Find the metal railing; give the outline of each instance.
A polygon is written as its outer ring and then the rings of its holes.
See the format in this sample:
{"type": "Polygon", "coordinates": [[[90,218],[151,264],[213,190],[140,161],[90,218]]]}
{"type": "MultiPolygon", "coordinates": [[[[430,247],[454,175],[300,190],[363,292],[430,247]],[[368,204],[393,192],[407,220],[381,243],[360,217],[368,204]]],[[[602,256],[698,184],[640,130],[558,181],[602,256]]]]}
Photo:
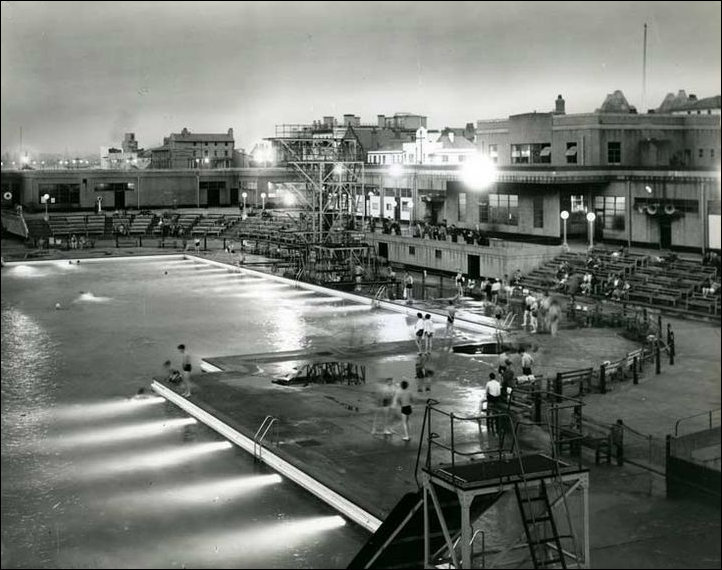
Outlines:
{"type": "MultiPolygon", "coordinates": [[[[264,419],[262,423],[259,427],[254,436],[253,442],[254,446],[253,451],[254,458],[257,460],[261,458],[263,446],[263,441],[272,426],[276,425],[276,429],[277,431],[277,424],[278,418],[273,416],[268,415],[264,419]]],[[[276,430],[276,439],[278,435],[276,430]]]]}
{"type": "Polygon", "coordinates": [[[694,419],[700,419],[703,417],[707,417],[707,422],[704,424],[707,425],[707,429],[712,429],[715,425],[720,425],[722,410],[718,409],[715,409],[682,418],[677,420],[675,424],[674,436],[678,438],[679,432],[679,427],[682,422],[687,422],[694,419]]]}

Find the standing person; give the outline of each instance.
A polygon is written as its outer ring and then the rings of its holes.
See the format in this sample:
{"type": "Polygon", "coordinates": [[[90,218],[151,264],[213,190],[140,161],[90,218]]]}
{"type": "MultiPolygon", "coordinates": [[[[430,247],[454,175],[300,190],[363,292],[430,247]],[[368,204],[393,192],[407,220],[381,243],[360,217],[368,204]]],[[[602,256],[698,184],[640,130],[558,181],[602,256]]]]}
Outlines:
{"type": "Polygon", "coordinates": [[[404,297],[406,300],[407,304],[411,304],[413,301],[413,278],[408,271],[404,271],[404,297]]]}
{"type": "Polygon", "coordinates": [[[400,387],[396,392],[394,398],[395,405],[400,407],[401,411],[401,417],[404,434],[402,438],[405,442],[410,440],[408,426],[409,417],[412,413],[411,398],[411,392],[409,389],[409,384],[405,379],[400,383],[400,387]]]}
{"type": "Polygon", "coordinates": [[[77,249],[78,243],[77,238],[75,234],[72,234],[70,240],[70,248],[73,249],[77,249]]]}
{"type": "Polygon", "coordinates": [[[451,340],[453,336],[455,316],[457,310],[452,299],[447,302],[449,305],[447,315],[445,334],[445,338],[451,340]]]}
{"type": "Polygon", "coordinates": [[[498,404],[501,394],[501,385],[496,378],[496,373],[489,373],[489,379],[485,385],[484,394],[480,405],[481,411],[486,413],[487,419],[487,428],[490,434],[497,434],[499,422],[497,415],[499,411],[498,404]]]}
{"type": "Polygon", "coordinates": [[[537,332],[538,323],[539,305],[536,299],[534,299],[530,308],[530,316],[531,334],[536,334],[537,332]]]}
{"type": "Polygon", "coordinates": [[[558,328],[561,317],[562,310],[560,304],[554,299],[550,301],[548,312],[548,315],[550,330],[552,336],[556,336],[558,332],[558,328]]]}
{"type": "Polygon", "coordinates": [[[455,278],[455,282],[457,293],[457,297],[460,298],[463,296],[463,273],[462,275],[460,268],[457,273],[455,278]]]}
{"type": "Polygon", "coordinates": [[[504,400],[508,400],[512,391],[516,388],[516,377],[513,368],[511,360],[507,359],[505,362],[505,366],[503,371],[501,375],[502,381],[501,383],[502,387],[502,392],[504,400]]]}
{"type": "Polygon", "coordinates": [[[190,354],[186,350],[186,346],[183,344],[179,344],[177,348],[181,355],[182,384],[184,391],[182,394],[185,398],[191,395],[190,379],[191,368],[192,370],[190,354]]]}
{"type": "Polygon", "coordinates": [[[491,300],[494,305],[498,304],[500,295],[501,287],[501,283],[499,279],[494,279],[491,288],[491,300]]]}
{"type": "Polygon", "coordinates": [[[200,238],[196,237],[194,241],[195,254],[196,253],[197,255],[200,251],[200,242],[201,244],[200,238]]]}
{"type": "Polygon", "coordinates": [[[532,375],[532,367],[534,360],[532,356],[527,352],[525,351],[524,347],[520,347],[519,351],[521,359],[522,374],[528,376],[532,375]]]}
{"type": "Polygon", "coordinates": [[[524,311],[522,327],[526,330],[527,324],[531,322],[531,308],[535,300],[535,299],[530,290],[524,300],[524,311]]]}
{"type": "Polygon", "coordinates": [[[423,352],[422,343],[424,339],[425,326],[423,317],[422,313],[418,312],[417,315],[417,320],[415,324],[414,331],[414,339],[416,343],[418,350],[419,355],[423,352]]]}
{"type": "Polygon", "coordinates": [[[378,433],[377,426],[379,416],[381,417],[383,425],[382,433],[389,436],[392,432],[389,428],[389,413],[394,394],[393,385],[393,378],[389,377],[383,380],[378,387],[377,402],[377,409],[375,414],[371,433],[374,434],[378,433]]]}
{"type": "Polygon", "coordinates": [[[431,315],[427,313],[425,316],[424,325],[424,331],[425,345],[426,353],[430,355],[432,348],[432,341],[434,332],[433,329],[433,323],[431,319],[431,315]]]}

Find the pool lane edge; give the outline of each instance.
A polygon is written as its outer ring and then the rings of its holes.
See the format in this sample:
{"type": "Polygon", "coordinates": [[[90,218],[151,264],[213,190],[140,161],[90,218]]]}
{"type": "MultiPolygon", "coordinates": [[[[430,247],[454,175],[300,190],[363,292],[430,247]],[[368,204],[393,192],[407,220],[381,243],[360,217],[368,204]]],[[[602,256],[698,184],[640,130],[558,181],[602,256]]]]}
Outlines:
{"type": "MultiPolygon", "coordinates": [[[[336,492],[321,483],[300,469],[273,453],[267,447],[263,446],[259,458],[270,467],[305,489],[360,526],[372,533],[378,529],[382,521],[336,492]]],[[[151,388],[155,392],[184,411],[250,454],[254,454],[254,444],[252,440],[193,403],[157,381],[152,381],[151,388]]]]}

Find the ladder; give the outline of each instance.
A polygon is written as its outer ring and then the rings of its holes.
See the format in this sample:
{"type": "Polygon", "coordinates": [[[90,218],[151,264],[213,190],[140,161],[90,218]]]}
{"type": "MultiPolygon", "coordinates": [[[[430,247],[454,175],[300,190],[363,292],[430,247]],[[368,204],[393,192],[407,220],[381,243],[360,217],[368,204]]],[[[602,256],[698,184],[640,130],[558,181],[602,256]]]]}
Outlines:
{"type": "Polygon", "coordinates": [[[276,439],[278,439],[277,424],[278,418],[273,416],[266,416],[256,432],[253,441],[253,454],[255,459],[260,461],[263,447],[263,440],[273,425],[276,425],[276,439]]]}
{"type": "MultiPolygon", "coordinates": [[[[551,503],[546,481],[542,478],[531,484],[525,472],[521,452],[516,444],[519,439],[515,438],[514,444],[520,468],[520,482],[513,484],[525,534],[534,568],[567,568],[567,558],[573,559],[577,567],[581,567],[577,543],[566,497],[566,492],[562,478],[552,429],[548,416],[546,420],[548,432],[552,438],[551,445],[551,457],[553,461],[551,484],[557,498],[551,503]],[[553,510],[560,503],[565,514],[569,534],[560,534],[553,510]],[[572,548],[571,553],[563,549],[562,540],[570,540],[572,548]]],[[[516,429],[523,424],[518,423],[516,429]]]]}

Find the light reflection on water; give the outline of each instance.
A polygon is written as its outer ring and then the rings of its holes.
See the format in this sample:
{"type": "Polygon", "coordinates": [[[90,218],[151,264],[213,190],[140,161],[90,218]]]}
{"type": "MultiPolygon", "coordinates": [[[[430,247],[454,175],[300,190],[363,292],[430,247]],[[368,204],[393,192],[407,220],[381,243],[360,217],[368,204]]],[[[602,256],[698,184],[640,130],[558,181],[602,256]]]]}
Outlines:
{"type": "Polygon", "coordinates": [[[225,479],[273,475],[236,450],[208,453],[188,461],[176,461],[220,439],[202,426],[187,426],[150,438],[125,437],[136,427],[185,416],[170,404],[129,406],[126,398],[144,385],[168,357],[178,366],[177,343],[188,344],[194,362],[203,357],[297,349],[310,345],[312,337],[348,347],[367,342],[409,340],[409,321],[402,315],[378,311],[335,297],[329,297],[262,280],[188,262],[139,260],[134,262],[90,263],[73,266],[50,263],[2,272],[2,512],[3,567],[118,567],[183,565],[235,567],[243,560],[257,567],[344,567],[365,539],[366,533],[352,526],[300,537],[287,548],[256,548],[252,553],[218,542],[225,530],[290,529],[295,527],[277,526],[334,514],[330,509],[291,484],[260,485],[243,495],[242,509],[210,509],[219,494],[196,492],[196,500],[169,507],[167,491],[225,479]],[[146,508],[117,510],[119,498],[146,492],[146,508]],[[114,430],[125,435],[104,446],[99,440],[114,430]],[[91,292],[95,300],[73,303],[82,291],[91,292]],[[65,310],[53,309],[59,301],[65,310]],[[186,509],[179,519],[178,508],[186,509]],[[236,297],[251,292],[253,297],[236,297]]]}

